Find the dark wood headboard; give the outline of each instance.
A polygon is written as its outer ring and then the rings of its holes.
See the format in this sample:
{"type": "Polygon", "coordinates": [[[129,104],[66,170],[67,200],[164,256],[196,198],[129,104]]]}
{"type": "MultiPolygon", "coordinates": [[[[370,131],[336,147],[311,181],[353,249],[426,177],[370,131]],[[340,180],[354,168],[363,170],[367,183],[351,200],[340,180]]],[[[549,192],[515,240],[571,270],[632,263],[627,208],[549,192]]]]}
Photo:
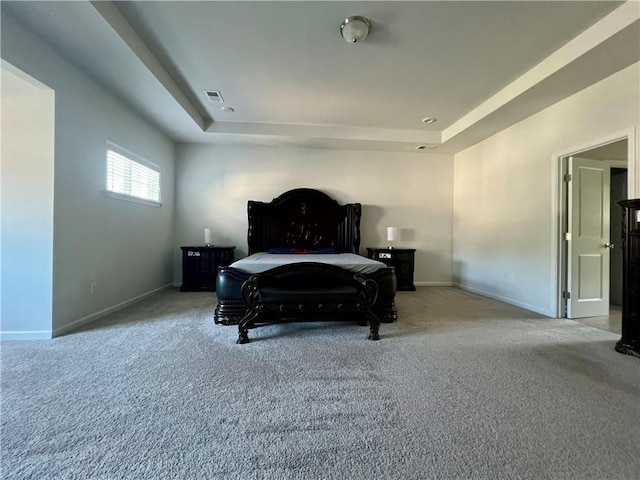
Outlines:
{"type": "Polygon", "coordinates": [[[357,203],[341,205],[326,194],[315,189],[299,188],[284,193],[270,202],[248,201],[248,254],[267,251],[271,248],[330,248],[342,253],[358,253],[360,244],[361,203],[357,203]]]}

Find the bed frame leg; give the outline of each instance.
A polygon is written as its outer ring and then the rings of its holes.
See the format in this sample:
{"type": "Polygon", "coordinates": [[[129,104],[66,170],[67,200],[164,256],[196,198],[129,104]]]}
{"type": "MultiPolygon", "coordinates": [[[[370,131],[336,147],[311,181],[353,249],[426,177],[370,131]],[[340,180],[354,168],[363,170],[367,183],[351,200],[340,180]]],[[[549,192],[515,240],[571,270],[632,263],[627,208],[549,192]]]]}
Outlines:
{"type": "Polygon", "coordinates": [[[250,342],[249,338],[248,337],[248,331],[249,330],[245,329],[244,330],[240,330],[239,333],[238,340],[235,342],[238,344],[245,344],[250,342]]]}
{"type": "Polygon", "coordinates": [[[262,306],[257,305],[248,312],[241,320],[238,325],[238,334],[239,332],[238,340],[235,342],[238,344],[244,344],[249,343],[248,331],[253,325],[255,321],[260,315],[262,311],[262,306]]]}
{"type": "Polygon", "coordinates": [[[370,324],[370,334],[368,335],[368,339],[376,341],[380,339],[379,333],[379,329],[380,323],[378,322],[371,321],[370,324]]]}
{"type": "Polygon", "coordinates": [[[367,338],[374,341],[380,340],[379,331],[380,324],[380,320],[367,306],[361,309],[364,314],[365,318],[369,321],[370,332],[367,338]]]}
{"type": "Polygon", "coordinates": [[[242,294],[244,302],[248,309],[246,314],[238,323],[239,335],[236,344],[244,344],[249,343],[248,333],[248,329],[254,326],[255,320],[259,317],[262,312],[264,307],[259,303],[258,290],[258,283],[260,279],[260,275],[252,275],[242,286],[242,294]]]}
{"type": "Polygon", "coordinates": [[[241,321],[238,326],[238,340],[235,342],[238,344],[245,344],[250,342],[248,335],[249,326],[257,316],[256,313],[251,313],[241,321]]]}

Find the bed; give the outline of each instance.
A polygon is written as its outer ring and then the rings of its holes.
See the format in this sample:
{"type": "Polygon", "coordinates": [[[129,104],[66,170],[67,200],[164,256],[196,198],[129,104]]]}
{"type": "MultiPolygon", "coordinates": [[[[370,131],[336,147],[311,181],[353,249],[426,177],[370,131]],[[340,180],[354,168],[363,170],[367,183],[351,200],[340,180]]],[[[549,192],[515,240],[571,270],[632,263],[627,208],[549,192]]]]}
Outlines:
{"type": "Polygon", "coordinates": [[[355,314],[361,321],[371,319],[371,315],[383,322],[397,321],[397,310],[395,304],[396,282],[394,269],[382,263],[358,255],[360,243],[361,204],[355,203],[342,205],[324,193],[315,189],[299,188],[284,193],[270,202],[249,201],[247,206],[248,226],[248,257],[219,268],[216,283],[217,305],[214,315],[215,324],[238,325],[243,322],[251,327],[277,321],[331,319],[353,319],[355,314]],[[257,301],[259,290],[265,285],[269,292],[270,304],[279,304],[279,311],[261,309],[257,301]],[[347,289],[360,295],[360,302],[347,302],[347,289]],[[304,302],[295,302],[300,299],[300,294],[304,294],[304,302]],[[253,310],[255,318],[249,321],[253,310]]]}

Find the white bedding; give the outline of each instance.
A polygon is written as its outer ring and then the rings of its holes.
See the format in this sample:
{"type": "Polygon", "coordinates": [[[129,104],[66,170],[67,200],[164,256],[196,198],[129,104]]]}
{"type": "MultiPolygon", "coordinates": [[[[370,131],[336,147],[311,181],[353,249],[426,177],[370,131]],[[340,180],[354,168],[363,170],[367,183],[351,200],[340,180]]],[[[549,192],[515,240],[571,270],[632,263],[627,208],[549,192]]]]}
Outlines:
{"type": "Polygon", "coordinates": [[[386,266],[384,263],[355,254],[350,253],[330,254],[271,254],[264,252],[259,252],[234,262],[230,266],[250,273],[260,273],[265,271],[285,264],[305,262],[312,262],[332,264],[343,268],[354,273],[368,274],[386,266]]]}

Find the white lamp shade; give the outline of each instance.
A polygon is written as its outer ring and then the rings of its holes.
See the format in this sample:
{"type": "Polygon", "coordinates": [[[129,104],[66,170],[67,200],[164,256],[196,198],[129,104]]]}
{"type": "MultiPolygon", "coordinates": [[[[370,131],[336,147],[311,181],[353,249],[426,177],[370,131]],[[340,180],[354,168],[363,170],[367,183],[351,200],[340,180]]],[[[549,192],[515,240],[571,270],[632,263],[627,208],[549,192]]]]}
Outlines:
{"type": "Polygon", "coordinates": [[[353,16],[344,20],[343,24],[341,26],[341,36],[349,43],[356,43],[364,41],[368,35],[371,27],[370,23],[366,18],[359,16],[353,16]]]}
{"type": "Polygon", "coordinates": [[[210,245],[212,242],[212,232],[210,228],[205,228],[204,231],[204,241],[206,245],[210,245]]]}
{"type": "Polygon", "coordinates": [[[397,236],[397,227],[387,227],[387,241],[389,241],[391,242],[396,240],[397,236]]]}

